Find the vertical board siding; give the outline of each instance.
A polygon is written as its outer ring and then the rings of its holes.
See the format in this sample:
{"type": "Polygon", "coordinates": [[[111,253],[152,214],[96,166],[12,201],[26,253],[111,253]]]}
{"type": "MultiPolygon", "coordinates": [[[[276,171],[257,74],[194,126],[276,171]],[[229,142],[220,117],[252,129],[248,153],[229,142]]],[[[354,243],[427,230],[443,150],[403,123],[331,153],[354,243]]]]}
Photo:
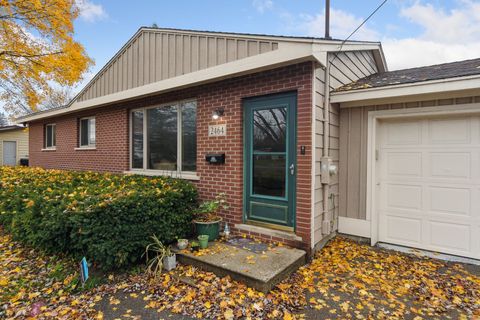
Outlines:
{"type": "Polygon", "coordinates": [[[344,108],[340,110],[340,145],[339,188],[340,192],[339,197],[339,215],[345,217],[366,220],[366,201],[367,171],[367,154],[368,114],[370,111],[439,106],[457,104],[464,104],[480,102],[480,97],[465,97],[463,98],[434,100],[389,104],[371,106],[348,108],[344,108]]]}
{"type": "Polygon", "coordinates": [[[313,235],[315,244],[322,240],[324,236],[322,233],[323,209],[323,198],[320,169],[320,160],[323,154],[323,144],[324,112],[324,102],[325,96],[324,92],[325,84],[325,70],[318,66],[315,70],[315,89],[314,91],[315,97],[315,162],[314,171],[315,169],[314,190],[314,230],[313,235]]]}
{"type": "MultiPolygon", "coordinates": [[[[314,243],[318,243],[327,235],[325,230],[322,230],[323,212],[323,199],[320,168],[320,162],[323,155],[323,142],[324,110],[323,105],[324,101],[325,73],[324,69],[318,67],[315,71],[315,92],[314,90],[316,104],[315,135],[315,149],[316,147],[315,158],[314,205],[314,243]]],[[[377,72],[377,68],[375,64],[371,64],[374,59],[372,51],[350,51],[333,54],[331,58],[330,85],[331,90],[365,77],[377,72]]],[[[340,168],[341,155],[345,153],[345,137],[341,136],[346,134],[341,128],[346,124],[345,115],[337,105],[331,105],[329,115],[330,120],[329,131],[329,153],[335,165],[340,168]]],[[[328,215],[332,220],[331,231],[336,230],[337,217],[344,206],[340,203],[345,199],[339,195],[346,193],[346,189],[350,185],[344,181],[348,177],[342,173],[332,178],[330,184],[330,198],[324,200],[328,202],[328,215]]]]}
{"type": "Polygon", "coordinates": [[[229,37],[213,35],[209,36],[195,34],[171,33],[163,31],[144,30],[115,56],[76,99],[76,101],[83,101],[118,92],[189,73],[252,56],[272,51],[278,49],[278,43],[273,41],[229,37]]]}

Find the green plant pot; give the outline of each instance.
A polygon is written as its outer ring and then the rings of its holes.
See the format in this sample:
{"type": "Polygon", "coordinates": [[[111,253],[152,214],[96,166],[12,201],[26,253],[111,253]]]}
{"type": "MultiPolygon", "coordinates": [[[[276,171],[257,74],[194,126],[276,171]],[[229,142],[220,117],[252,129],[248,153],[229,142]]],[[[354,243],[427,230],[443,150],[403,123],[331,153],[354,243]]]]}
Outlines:
{"type": "Polygon", "coordinates": [[[200,246],[200,248],[205,249],[208,247],[208,243],[209,237],[208,235],[199,235],[198,238],[200,246]]]}
{"type": "Polygon", "coordinates": [[[221,218],[220,220],[212,222],[202,222],[194,221],[195,225],[196,235],[208,235],[210,241],[213,241],[217,239],[219,235],[219,233],[221,218]]]}

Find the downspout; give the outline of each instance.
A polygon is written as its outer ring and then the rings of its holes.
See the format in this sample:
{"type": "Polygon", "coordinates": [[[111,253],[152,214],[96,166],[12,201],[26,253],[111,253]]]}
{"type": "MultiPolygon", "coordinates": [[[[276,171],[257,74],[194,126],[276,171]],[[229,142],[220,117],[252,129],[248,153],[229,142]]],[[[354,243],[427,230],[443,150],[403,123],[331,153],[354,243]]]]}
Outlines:
{"type": "MultiPolygon", "coordinates": [[[[324,112],[323,123],[323,140],[322,167],[326,166],[328,167],[330,152],[329,154],[330,114],[330,63],[329,54],[327,51],[326,56],[325,76],[324,93],[324,103],[323,108],[324,112]]],[[[331,227],[330,223],[331,219],[329,216],[329,182],[330,182],[328,170],[321,170],[322,192],[323,190],[323,212],[322,233],[325,235],[329,235],[331,231],[331,227]]]]}

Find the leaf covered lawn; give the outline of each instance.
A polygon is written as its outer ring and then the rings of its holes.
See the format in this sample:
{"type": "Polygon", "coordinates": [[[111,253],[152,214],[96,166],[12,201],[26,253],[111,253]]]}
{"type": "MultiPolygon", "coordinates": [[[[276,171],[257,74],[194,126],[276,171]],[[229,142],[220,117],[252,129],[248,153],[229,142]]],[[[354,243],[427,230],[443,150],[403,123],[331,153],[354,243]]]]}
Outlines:
{"type": "Polygon", "coordinates": [[[336,238],[318,254],[312,262],[284,281],[268,294],[258,292],[226,277],[220,278],[211,273],[200,271],[188,266],[181,266],[174,271],[164,274],[155,281],[148,279],[143,272],[132,275],[111,275],[105,279],[106,283],[91,289],[79,290],[75,264],[67,260],[48,257],[18,245],[0,231],[0,318],[15,319],[35,318],[44,319],[156,319],[167,314],[180,314],[191,318],[236,319],[426,319],[469,319],[479,315],[480,301],[480,277],[465,270],[462,265],[445,263],[438,260],[418,257],[370,247],[341,238],[336,238]]]}

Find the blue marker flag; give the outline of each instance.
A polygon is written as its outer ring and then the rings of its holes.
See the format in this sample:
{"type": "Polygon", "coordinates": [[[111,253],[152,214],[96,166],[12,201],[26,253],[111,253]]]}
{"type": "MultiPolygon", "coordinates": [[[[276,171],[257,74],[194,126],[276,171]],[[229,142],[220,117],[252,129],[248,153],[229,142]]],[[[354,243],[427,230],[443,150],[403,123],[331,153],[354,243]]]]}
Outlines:
{"type": "Polygon", "coordinates": [[[87,281],[89,277],[88,268],[87,262],[85,257],[83,257],[82,261],[81,259],[80,268],[81,269],[80,271],[82,283],[83,284],[87,281]]]}

